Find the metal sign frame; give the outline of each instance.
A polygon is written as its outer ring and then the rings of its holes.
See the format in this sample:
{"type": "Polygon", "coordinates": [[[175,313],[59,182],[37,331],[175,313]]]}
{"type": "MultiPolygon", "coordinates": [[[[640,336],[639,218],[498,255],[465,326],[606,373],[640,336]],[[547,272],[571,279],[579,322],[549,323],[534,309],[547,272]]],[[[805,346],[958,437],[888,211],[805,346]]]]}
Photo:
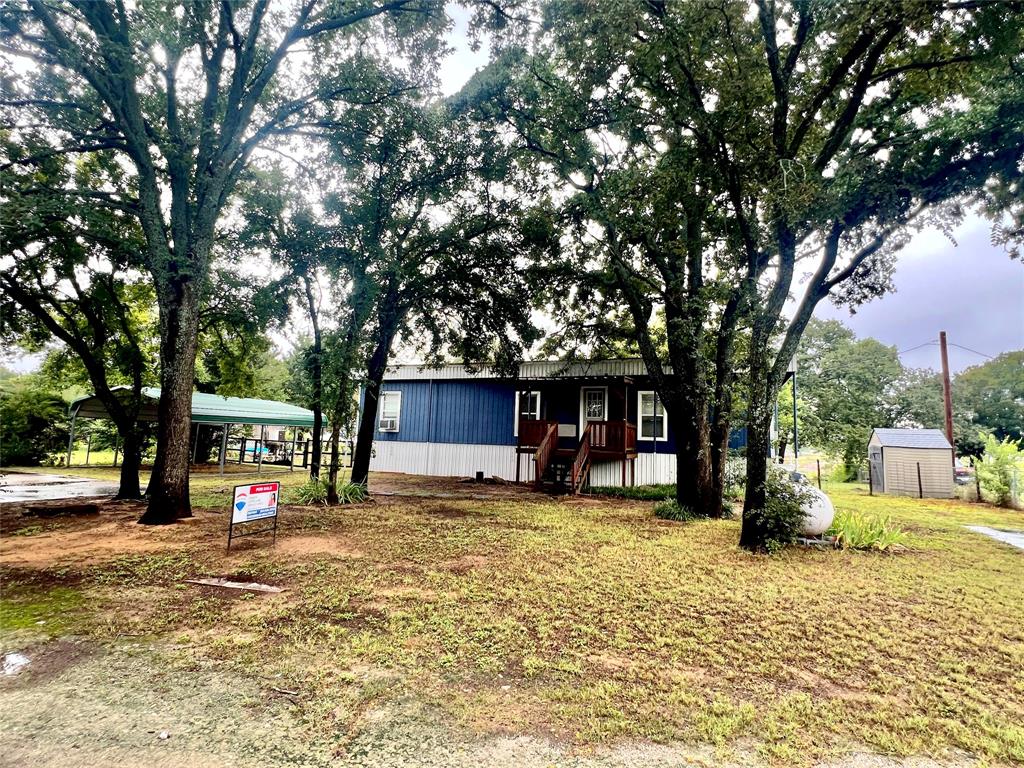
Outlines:
{"type": "Polygon", "coordinates": [[[233,487],[231,506],[229,512],[229,519],[227,550],[229,553],[233,539],[273,532],[272,546],[276,544],[276,536],[278,525],[281,486],[279,481],[269,481],[264,483],[252,483],[240,484],[233,487]],[[274,515],[264,517],[249,521],[234,522],[234,501],[238,488],[250,488],[256,485],[276,485],[276,501],[274,515]],[[257,530],[234,533],[234,527],[247,525],[272,518],[273,522],[273,527],[264,527],[257,530]]]}

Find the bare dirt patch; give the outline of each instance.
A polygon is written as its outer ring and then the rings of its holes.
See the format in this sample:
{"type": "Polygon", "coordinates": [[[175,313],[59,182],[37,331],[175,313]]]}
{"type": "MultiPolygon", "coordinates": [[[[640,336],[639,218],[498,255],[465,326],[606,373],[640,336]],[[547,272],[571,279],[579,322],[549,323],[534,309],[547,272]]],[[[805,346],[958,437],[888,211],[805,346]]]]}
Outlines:
{"type": "Polygon", "coordinates": [[[0,540],[0,565],[26,568],[45,568],[53,566],[107,560],[127,554],[150,553],[166,549],[173,544],[164,536],[152,529],[117,521],[95,523],[86,527],[72,530],[57,529],[29,537],[5,537],[0,540]]]}
{"type": "Polygon", "coordinates": [[[424,505],[420,510],[423,514],[448,519],[457,519],[471,516],[473,513],[464,508],[457,507],[451,504],[441,504],[424,505]]]}
{"type": "Polygon", "coordinates": [[[365,554],[350,543],[339,537],[327,536],[286,536],[278,539],[275,549],[279,553],[301,557],[309,555],[328,555],[340,558],[362,558],[365,554]]]}
{"type": "Polygon", "coordinates": [[[441,566],[444,569],[460,575],[466,574],[471,571],[485,566],[490,562],[490,558],[480,555],[474,555],[464,555],[444,562],[441,566]]]}

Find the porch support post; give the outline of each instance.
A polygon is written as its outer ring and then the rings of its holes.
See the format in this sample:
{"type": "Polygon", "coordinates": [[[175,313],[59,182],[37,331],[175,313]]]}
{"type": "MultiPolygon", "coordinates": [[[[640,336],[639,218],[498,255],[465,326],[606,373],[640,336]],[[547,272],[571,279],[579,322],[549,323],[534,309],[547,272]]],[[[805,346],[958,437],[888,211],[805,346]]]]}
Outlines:
{"type": "Polygon", "coordinates": [[[294,426],[292,427],[293,435],[291,446],[291,450],[289,456],[289,471],[292,472],[294,471],[294,463],[298,428],[294,426]]]}
{"type": "Polygon", "coordinates": [[[71,457],[74,444],[76,420],[78,411],[77,407],[76,409],[72,414],[70,428],[66,462],[66,466],[70,468],[71,462],[71,457]]]}
{"type": "Polygon", "coordinates": [[[230,424],[224,424],[222,427],[222,433],[221,444],[219,454],[219,472],[222,477],[224,475],[225,463],[226,458],[228,437],[231,426],[230,424]]]}

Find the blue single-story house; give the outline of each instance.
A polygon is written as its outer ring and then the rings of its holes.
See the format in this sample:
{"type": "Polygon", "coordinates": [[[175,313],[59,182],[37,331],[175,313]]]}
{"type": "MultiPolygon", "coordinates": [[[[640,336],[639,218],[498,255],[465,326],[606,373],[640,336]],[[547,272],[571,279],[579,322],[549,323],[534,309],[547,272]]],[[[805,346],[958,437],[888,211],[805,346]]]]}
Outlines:
{"type": "MultiPolygon", "coordinates": [[[[576,491],[584,484],[609,485],[668,483],[676,481],[675,440],[666,415],[641,359],[620,359],[571,363],[543,361],[522,363],[517,378],[500,377],[485,367],[470,372],[460,363],[433,368],[414,365],[394,365],[384,376],[379,404],[371,470],[440,476],[496,476],[509,480],[543,482],[576,491]]],[[[737,430],[730,439],[730,448],[745,446],[745,430],[737,430]]]]}

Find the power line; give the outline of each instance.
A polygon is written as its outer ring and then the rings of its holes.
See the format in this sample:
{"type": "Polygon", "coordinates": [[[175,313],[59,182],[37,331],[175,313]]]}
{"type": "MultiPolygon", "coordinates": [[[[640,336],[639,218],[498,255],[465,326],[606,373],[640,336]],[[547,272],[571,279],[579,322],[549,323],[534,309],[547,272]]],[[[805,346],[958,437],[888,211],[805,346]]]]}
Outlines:
{"type": "Polygon", "coordinates": [[[964,346],[952,342],[948,342],[950,345],[983,357],[990,359],[994,359],[994,357],[992,356],[964,346]]]}
{"type": "Polygon", "coordinates": [[[897,352],[898,355],[902,355],[916,350],[926,346],[938,344],[934,340],[926,342],[902,351],[897,352]]]}

